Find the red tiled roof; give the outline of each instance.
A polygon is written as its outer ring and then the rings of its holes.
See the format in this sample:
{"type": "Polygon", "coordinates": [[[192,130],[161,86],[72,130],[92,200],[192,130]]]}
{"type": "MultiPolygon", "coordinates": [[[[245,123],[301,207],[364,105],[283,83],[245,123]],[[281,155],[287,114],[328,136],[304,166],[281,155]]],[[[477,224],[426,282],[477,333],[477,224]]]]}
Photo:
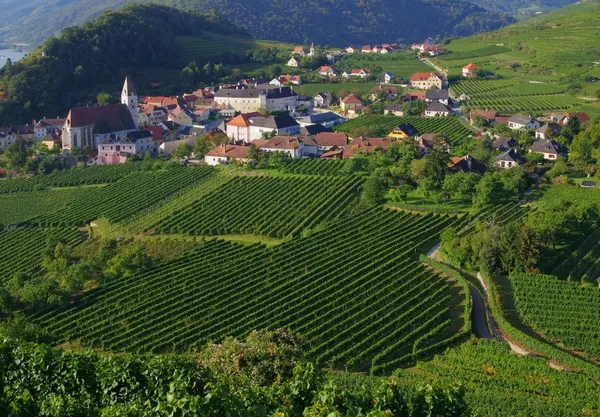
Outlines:
{"type": "Polygon", "coordinates": [[[208,156],[221,157],[227,157],[239,159],[246,159],[248,154],[249,146],[232,145],[222,144],[209,151],[206,155],[208,156]]]}
{"type": "Polygon", "coordinates": [[[298,148],[300,145],[300,141],[298,138],[290,136],[276,136],[269,140],[260,147],[262,149],[273,149],[292,150],[298,148]]]}
{"type": "Polygon", "coordinates": [[[84,107],[71,109],[65,124],[71,127],[95,126],[94,132],[99,133],[108,133],[136,129],[132,117],[127,105],[123,104],[112,105],[92,107],[84,107]]]}
{"type": "Polygon", "coordinates": [[[241,114],[237,116],[230,121],[226,123],[229,126],[243,127],[247,127],[251,125],[250,119],[258,117],[267,117],[269,116],[265,115],[259,113],[253,112],[255,113],[249,113],[241,114]]]}
{"type": "Polygon", "coordinates": [[[472,63],[469,63],[469,64],[462,68],[464,69],[471,70],[476,70],[480,68],[476,65],[472,63]]]}
{"type": "Polygon", "coordinates": [[[316,140],[319,146],[343,146],[347,145],[348,139],[347,135],[345,133],[329,132],[322,132],[316,135],[316,140]]]}
{"type": "Polygon", "coordinates": [[[475,116],[479,116],[487,120],[491,120],[492,121],[496,118],[497,114],[497,111],[493,110],[472,110],[471,113],[471,117],[475,116]]]}
{"type": "Polygon", "coordinates": [[[425,81],[434,76],[438,78],[440,78],[438,75],[432,72],[419,72],[421,73],[416,73],[411,76],[410,79],[412,81],[425,81]]]}
{"type": "Polygon", "coordinates": [[[341,100],[344,103],[349,103],[362,104],[362,102],[360,98],[355,95],[355,94],[352,93],[348,95],[341,100]]]}
{"type": "Polygon", "coordinates": [[[152,135],[153,141],[160,142],[162,142],[163,138],[163,129],[159,126],[148,126],[144,129],[152,133],[152,135]]]}

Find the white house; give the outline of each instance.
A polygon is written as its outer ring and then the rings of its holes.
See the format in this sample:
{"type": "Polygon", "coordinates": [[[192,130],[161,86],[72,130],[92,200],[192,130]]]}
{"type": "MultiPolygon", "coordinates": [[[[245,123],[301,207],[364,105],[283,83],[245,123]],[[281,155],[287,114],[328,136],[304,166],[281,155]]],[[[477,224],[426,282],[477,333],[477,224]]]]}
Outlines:
{"type": "Polygon", "coordinates": [[[226,123],[226,127],[225,127],[227,136],[234,141],[242,141],[247,143],[251,142],[251,135],[250,128],[252,125],[252,120],[256,118],[264,118],[268,116],[257,113],[244,113],[246,114],[241,114],[234,118],[230,121],[226,123]]]}
{"type": "Polygon", "coordinates": [[[530,116],[516,115],[512,115],[508,120],[508,127],[513,130],[528,129],[538,129],[541,125],[539,121],[530,116]]]}
{"type": "Polygon", "coordinates": [[[333,78],[337,77],[337,73],[333,67],[329,66],[321,66],[319,70],[319,75],[322,77],[333,78]]]}
{"type": "Polygon", "coordinates": [[[525,162],[525,158],[523,158],[515,149],[511,149],[495,157],[495,163],[498,168],[505,169],[509,169],[521,165],[525,162]]]}
{"type": "Polygon", "coordinates": [[[215,93],[215,101],[216,105],[223,107],[229,106],[237,112],[246,113],[258,112],[261,108],[270,111],[282,111],[297,108],[297,94],[289,87],[280,87],[278,88],[256,89],[234,88],[236,89],[221,89],[215,93]]]}
{"type": "Polygon", "coordinates": [[[450,111],[446,106],[441,103],[437,102],[434,102],[427,107],[425,111],[425,117],[431,117],[448,116],[450,115],[450,111]]]}
{"type": "Polygon", "coordinates": [[[547,160],[556,160],[560,156],[565,154],[565,150],[563,146],[559,143],[553,140],[543,139],[545,140],[539,140],[533,143],[528,149],[529,153],[537,153],[543,155],[543,158],[547,160]]]}
{"type": "Polygon", "coordinates": [[[369,77],[371,74],[371,70],[367,68],[355,68],[348,72],[344,72],[342,75],[343,78],[348,78],[353,77],[364,78],[362,79],[369,77]]]}
{"type": "Polygon", "coordinates": [[[53,132],[57,132],[62,131],[62,129],[66,120],[65,118],[58,118],[53,119],[42,119],[37,122],[34,127],[35,136],[38,140],[43,138],[47,135],[53,132]]]}
{"type": "Polygon", "coordinates": [[[276,136],[266,142],[259,147],[260,150],[266,152],[283,152],[288,154],[292,158],[300,158],[304,156],[304,142],[297,137],[289,136],[276,136]]]}
{"type": "Polygon", "coordinates": [[[463,67],[462,72],[463,77],[468,78],[476,74],[476,73],[480,68],[476,65],[472,63],[469,64],[463,67]]]}
{"type": "Polygon", "coordinates": [[[344,123],[348,119],[333,112],[326,112],[322,113],[318,113],[301,118],[299,121],[301,127],[304,127],[316,124],[319,124],[326,128],[331,128],[339,124],[344,123]]]}
{"type": "Polygon", "coordinates": [[[386,72],[379,77],[379,82],[385,84],[390,84],[393,79],[395,78],[393,74],[389,72],[386,72]]]}
{"type": "Polygon", "coordinates": [[[300,60],[295,57],[291,57],[287,62],[286,65],[292,67],[299,67],[300,61],[300,60]]]}
{"type": "Polygon", "coordinates": [[[430,90],[427,90],[425,96],[425,101],[428,105],[437,102],[449,107],[450,102],[450,98],[449,93],[447,89],[434,89],[430,90]]]}
{"type": "Polygon", "coordinates": [[[250,141],[262,138],[263,134],[275,132],[276,135],[291,135],[298,134],[300,130],[300,126],[290,115],[280,115],[278,116],[273,116],[254,118],[250,120],[251,124],[249,129],[250,135],[250,141]]]}
{"type": "Polygon", "coordinates": [[[561,130],[561,126],[557,123],[552,122],[544,125],[535,130],[535,135],[536,139],[549,139],[549,133],[559,134],[561,130]]]}
{"type": "Polygon", "coordinates": [[[230,163],[234,159],[241,162],[247,162],[248,158],[248,152],[251,146],[243,145],[244,146],[234,145],[222,144],[210,150],[205,156],[204,160],[207,165],[215,166],[216,165],[230,163]]]}
{"type": "Polygon", "coordinates": [[[320,108],[327,107],[331,106],[333,103],[333,97],[331,93],[327,92],[318,92],[313,98],[313,103],[314,107],[320,108]]]}

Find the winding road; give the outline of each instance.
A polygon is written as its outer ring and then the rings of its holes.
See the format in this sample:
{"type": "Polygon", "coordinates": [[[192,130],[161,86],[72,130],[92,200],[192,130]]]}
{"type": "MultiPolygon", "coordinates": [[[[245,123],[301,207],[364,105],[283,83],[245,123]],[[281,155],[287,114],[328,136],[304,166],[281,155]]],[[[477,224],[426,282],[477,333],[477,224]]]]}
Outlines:
{"type": "Polygon", "coordinates": [[[489,330],[487,322],[487,315],[484,302],[481,295],[477,289],[471,285],[469,285],[469,289],[472,301],[471,318],[471,328],[475,335],[481,338],[489,339],[493,338],[489,330]]]}

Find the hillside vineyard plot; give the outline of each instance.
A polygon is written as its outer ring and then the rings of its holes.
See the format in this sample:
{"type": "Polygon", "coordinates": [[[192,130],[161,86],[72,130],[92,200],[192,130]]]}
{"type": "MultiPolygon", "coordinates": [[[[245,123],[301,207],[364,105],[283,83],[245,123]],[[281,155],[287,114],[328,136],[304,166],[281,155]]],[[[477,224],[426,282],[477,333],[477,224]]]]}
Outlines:
{"type": "Polygon", "coordinates": [[[59,242],[65,243],[72,247],[80,243],[82,239],[79,230],[75,228],[14,228],[0,231],[0,280],[5,281],[17,273],[21,273],[32,274],[39,273],[41,263],[46,250],[50,247],[59,242]]]}
{"type": "Polygon", "coordinates": [[[259,245],[243,245],[217,240],[209,241],[181,258],[129,279],[112,283],[100,290],[86,294],[66,310],[49,312],[34,319],[65,342],[78,340],[86,345],[118,351],[147,352],[184,352],[230,335],[241,337],[258,328],[290,328],[305,335],[311,343],[312,354],[324,365],[383,372],[413,361],[420,351],[440,349],[455,340],[458,326],[463,327],[461,314],[450,314],[452,308],[462,311],[461,297],[453,293],[448,283],[418,262],[418,249],[434,240],[444,228],[452,224],[462,224],[466,218],[402,213],[376,208],[330,223],[328,229],[269,248],[259,245]]]}
{"type": "Polygon", "coordinates": [[[600,358],[600,289],[592,287],[584,287],[578,283],[560,280],[553,276],[539,275],[513,274],[511,280],[514,290],[516,307],[527,323],[551,341],[560,343],[568,349],[582,350],[588,355],[600,358]]]}
{"type": "Polygon", "coordinates": [[[332,160],[310,159],[301,158],[303,159],[295,159],[287,165],[284,171],[291,174],[319,175],[323,176],[338,175],[345,175],[344,169],[347,164],[347,160],[332,160]]]}
{"type": "Polygon", "coordinates": [[[30,220],[30,224],[41,225],[69,225],[82,226],[91,221],[100,218],[106,218],[112,222],[122,221],[160,202],[165,198],[200,182],[214,174],[214,169],[210,167],[188,168],[179,167],[153,172],[136,172],[116,183],[99,189],[86,198],[80,198],[71,203],[66,209],[30,220]]]}
{"type": "Polygon", "coordinates": [[[369,127],[380,128],[390,133],[394,128],[403,123],[408,122],[418,130],[419,134],[432,133],[439,133],[445,135],[450,141],[452,145],[459,145],[467,137],[473,135],[473,130],[459,119],[455,117],[447,117],[423,118],[410,116],[404,117],[399,117],[387,115],[365,115],[342,124],[336,127],[336,131],[348,133],[357,128],[365,126],[369,127]]]}
{"type": "Polygon", "coordinates": [[[271,237],[284,237],[328,219],[334,218],[345,211],[357,198],[362,180],[354,177],[321,178],[241,177],[233,180],[202,200],[195,202],[181,210],[175,210],[172,215],[152,228],[156,233],[206,235],[247,234],[267,235],[271,237]]]}
{"type": "Polygon", "coordinates": [[[567,258],[552,271],[553,275],[559,276],[561,278],[567,278],[572,281],[579,281],[582,283],[595,283],[600,277],[600,230],[597,229],[586,238],[576,250],[571,253],[567,258]]]}

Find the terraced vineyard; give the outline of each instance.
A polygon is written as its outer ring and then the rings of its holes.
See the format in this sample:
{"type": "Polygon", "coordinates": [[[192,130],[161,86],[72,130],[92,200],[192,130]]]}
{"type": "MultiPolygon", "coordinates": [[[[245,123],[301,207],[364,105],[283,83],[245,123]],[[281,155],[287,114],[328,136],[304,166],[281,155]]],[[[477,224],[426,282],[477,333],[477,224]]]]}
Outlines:
{"type": "Polygon", "coordinates": [[[400,124],[408,122],[418,130],[419,134],[432,133],[437,133],[444,134],[454,146],[460,145],[463,140],[473,134],[473,130],[458,118],[454,117],[421,118],[413,116],[399,117],[387,115],[365,115],[352,120],[337,126],[334,130],[338,131],[348,133],[357,128],[365,126],[384,129],[387,134],[400,124]]]}
{"type": "Polygon", "coordinates": [[[345,175],[344,169],[347,164],[347,160],[331,160],[309,159],[295,159],[285,167],[284,172],[292,174],[321,175],[323,176],[338,175],[345,175]]]}
{"type": "Polygon", "coordinates": [[[416,368],[399,373],[402,383],[408,385],[433,380],[450,383],[459,382],[466,388],[465,400],[475,415],[494,417],[518,416],[571,417],[592,416],[596,414],[599,406],[598,387],[593,378],[579,374],[558,371],[549,367],[547,359],[538,357],[530,357],[511,354],[508,346],[495,341],[480,340],[452,349],[428,362],[420,362],[416,368]]]}
{"type": "Polygon", "coordinates": [[[285,237],[291,234],[296,234],[305,228],[309,228],[323,221],[337,217],[346,210],[357,198],[362,180],[354,177],[308,178],[272,177],[238,177],[205,198],[175,212],[170,216],[152,227],[157,233],[208,235],[244,234],[260,234],[272,237],[285,237]]]}
{"type": "Polygon", "coordinates": [[[74,228],[14,228],[0,231],[0,281],[5,281],[10,278],[16,273],[34,274],[39,273],[40,265],[49,243],[54,243],[63,242],[70,246],[74,246],[81,242],[82,238],[78,229],[74,228]]]}
{"type": "Polygon", "coordinates": [[[253,48],[255,44],[252,39],[246,39],[236,38],[232,36],[215,33],[206,32],[201,35],[193,36],[176,36],[175,43],[182,52],[182,62],[190,62],[199,59],[197,58],[219,60],[225,52],[236,53],[245,57],[246,52],[253,48]]]}
{"type": "Polygon", "coordinates": [[[136,172],[116,183],[99,189],[87,198],[81,198],[68,205],[67,209],[41,216],[30,221],[31,224],[40,225],[71,225],[82,226],[97,218],[106,218],[112,222],[119,222],[131,217],[148,208],[158,203],[162,200],[210,177],[214,172],[213,167],[186,168],[182,167],[177,167],[154,172],[136,172]]]}
{"type": "Polygon", "coordinates": [[[581,244],[578,248],[567,257],[551,273],[561,278],[567,278],[572,281],[578,281],[584,283],[596,283],[600,278],[600,230],[597,229],[591,233],[581,244]]]}
{"type": "Polygon", "coordinates": [[[105,184],[115,182],[124,177],[140,169],[140,164],[134,163],[127,164],[92,166],[84,169],[76,168],[65,170],[58,170],[48,175],[42,175],[25,178],[8,179],[0,182],[0,194],[27,191],[31,191],[39,188],[54,187],[67,187],[96,184],[105,184]]]}
{"type": "Polygon", "coordinates": [[[427,246],[449,225],[463,222],[464,218],[436,215],[416,215],[377,208],[360,212],[352,217],[335,220],[324,230],[268,248],[260,245],[241,245],[217,240],[209,241],[180,258],[127,280],[111,283],[101,290],[89,292],[66,310],[50,312],[36,318],[37,322],[64,340],[80,341],[86,345],[118,351],[158,352],[184,352],[230,335],[241,337],[258,328],[291,328],[305,335],[311,342],[312,352],[319,362],[331,366],[385,372],[458,342],[459,330],[467,325],[461,319],[464,308],[458,290],[418,262],[418,249],[427,246]]]}
{"type": "Polygon", "coordinates": [[[596,287],[585,287],[578,283],[560,280],[553,276],[541,275],[513,274],[510,278],[514,290],[515,304],[526,323],[554,343],[558,343],[571,350],[583,351],[589,356],[600,357],[600,290],[596,287]]]}

